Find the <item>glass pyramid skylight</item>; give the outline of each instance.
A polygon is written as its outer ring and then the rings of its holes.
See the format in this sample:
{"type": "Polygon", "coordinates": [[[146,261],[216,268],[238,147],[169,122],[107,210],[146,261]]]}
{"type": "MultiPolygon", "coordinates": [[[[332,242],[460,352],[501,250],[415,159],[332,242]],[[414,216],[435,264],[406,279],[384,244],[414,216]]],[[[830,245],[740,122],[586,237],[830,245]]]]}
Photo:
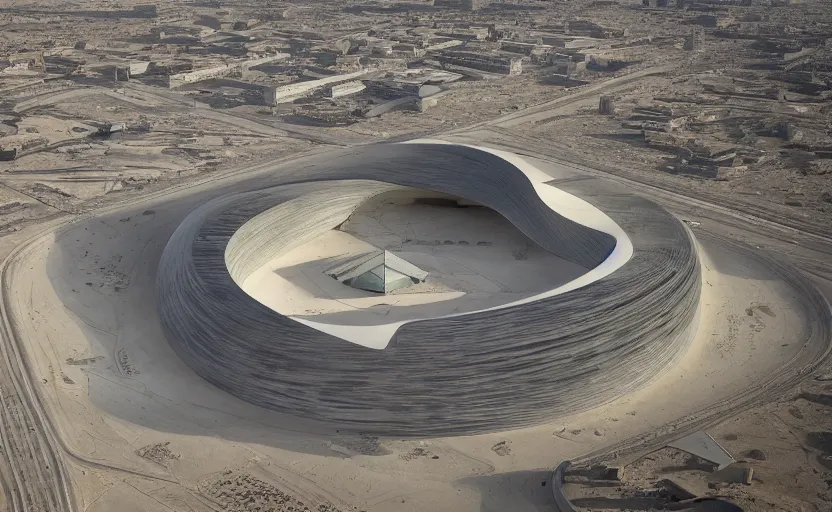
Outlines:
{"type": "Polygon", "coordinates": [[[347,285],[355,288],[378,293],[386,293],[418,283],[425,281],[428,273],[386,250],[377,250],[362,255],[327,271],[328,275],[347,285]]]}

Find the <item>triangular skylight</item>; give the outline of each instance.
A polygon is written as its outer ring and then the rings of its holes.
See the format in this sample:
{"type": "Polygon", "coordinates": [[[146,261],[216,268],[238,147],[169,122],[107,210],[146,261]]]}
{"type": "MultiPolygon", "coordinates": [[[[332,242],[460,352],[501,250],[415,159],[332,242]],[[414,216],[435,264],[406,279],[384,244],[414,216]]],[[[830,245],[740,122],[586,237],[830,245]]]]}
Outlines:
{"type": "Polygon", "coordinates": [[[386,250],[377,250],[363,254],[327,271],[326,273],[344,284],[355,288],[378,293],[386,293],[424,281],[429,274],[414,265],[386,250]]]}

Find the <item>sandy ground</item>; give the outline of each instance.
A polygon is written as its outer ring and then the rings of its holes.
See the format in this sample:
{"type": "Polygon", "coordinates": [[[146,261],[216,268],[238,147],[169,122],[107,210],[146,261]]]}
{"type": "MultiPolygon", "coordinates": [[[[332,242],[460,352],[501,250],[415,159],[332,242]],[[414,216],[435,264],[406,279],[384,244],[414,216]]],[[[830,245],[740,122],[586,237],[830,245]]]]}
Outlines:
{"type": "MultiPolygon", "coordinates": [[[[206,385],[178,361],[160,334],[153,299],[154,268],[165,240],[184,214],[212,194],[204,188],[170,197],[180,204],[142,204],[99,222],[84,216],[58,238],[45,238],[18,257],[9,306],[19,318],[25,352],[39,378],[34,380],[70,452],[67,457],[82,510],[244,510],[250,507],[247,489],[274,496],[273,487],[303,498],[312,509],[322,502],[371,510],[550,510],[549,489],[541,485],[558,459],[592,451],[641,432],[673,430],[664,424],[752,385],[800,353],[801,335],[807,326],[793,290],[762,263],[742,264],[749,254],[734,254],[712,238],[702,243],[709,256],[699,336],[687,358],[649,389],[598,409],[533,429],[467,438],[399,441],[353,438],[247,406],[206,385]]],[[[16,232],[25,220],[73,210],[75,203],[102,195],[119,180],[135,180],[140,188],[168,175],[183,177],[207,168],[205,157],[241,164],[246,155],[274,151],[273,138],[287,126],[252,126],[243,118],[189,112],[191,105],[175,105],[136,86],[121,102],[109,97],[65,97],[60,111],[82,121],[136,121],[149,110],[157,130],[138,144],[75,144],[69,124],[42,125],[37,114],[29,126],[62,147],[4,164],[0,233],[16,232]]],[[[580,112],[544,111],[526,131],[525,150],[538,145],[554,152],[571,151],[599,165],[637,163],[627,173],[685,194],[789,225],[822,227],[832,208],[817,201],[829,192],[828,176],[805,176],[782,147],[773,163],[721,182],[656,175],[655,153],[603,138],[618,131],[631,101],[655,103],[661,93],[699,94],[700,88],[652,76],[634,91],[603,90],[614,93],[619,117],[600,120],[580,112]]],[[[818,457],[832,448],[806,443],[812,434],[829,432],[829,384],[821,383],[789,401],[756,408],[716,428],[713,435],[733,451],[764,450],[770,458],[754,464],[772,491],[764,506],[823,511],[832,498],[812,485],[825,474],[818,457]]],[[[315,130],[321,137],[362,140],[449,129],[561,95],[576,109],[598,105],[595,92],[585,105],[554,88],[514,77],[490,86],[455,90],[427,113],[397,112],[349,127],[315,130]]],[[[51,19],[4,14],[12,29],[0,32],[4,52],[90,40],[147,34],[150,22],[111,18],[50,15],[51,19]]],[[[764,230],[704,207],[686,205],[684,216],[702,221],[701,230],[747,241],[760,252],[772,252],[815,275],[831,276],[829,247],[796,233],[767,238],[764,230]]],[[[599,16],[604,1],[591,8],[574,1],[555,14],[558,22],[576,15],[631,30],[632,35],[681,36],[679,19],[660,10],[616,8],[599,16]]],[[[748,76],[749,41],[725,42],[708,36],[705,51],[697,52],[710,75],[726,73],[728,81],[748,76]]],[[[810,17],[776,9],[762,16],[799,36],[824,23],[800,23],[810,17]]],[[[690,53],[664,46],[643,46],[644,67],[662,61],[687,62],[690,53]]],[[[798,4],[799,12],[822,14],[822,0],[798,4]]],[[[261,18],[260,12],[230,7],[230,18],[261,18]]],[[[324,25],[351,26],[355,18],[335,15],[324,25]]],[[[288,24],[295,29],[307,21],[294,6],[288,24]]],[[[310,147],[306,140],[279,144],[287,152],[310,147]]],[[[30,236],[0,238],[0,252],[30,236]]],[[[173,22],[189,25],[194,17],[176,10],[173,22]]],[[[805,130],[814,117],[790,115],[805,130]]],[[[124,51],[140,51],[142,43],[121,47],[124,51]]],[[[822,119],[823,109],[809,108],[809,113],[822,119]]],[[[45,106],[35,97],[28,108],[45,106]]],[[[146,0],[127,0],[127,9],[146,0]]],[[[166,16],[175,5],[159,6],[166,16]]],[[[790,109],[794,102],[771,102],[790,109]]],[[[4,380],[3,395],[12,395],[4,380]]]]}
{"type": "Polygon", "coordinates": [[[655,499],[645,496],[645,489],[655,489],[664,478],[672,478],[700,496],[707,495],[729,500],[748,512],[827,511],[832,497],[832,481],[829,477],[832,464],[832,434],[829,430],[829,412],[832,405],[832,373],[825,373],[805,382],[789,396],[736,415],[708,429],[709,434],[732,454],[736,462],[718,472],[685,453],[668,447],[653,451],[625,466],[622,481],[612,482],[581,478],[581,468],[576,468],[563,488],[573,504],[593,511],[644,510],[652,505],[655,510],[663,508],[655,499]],[[753,471],[750,482],[744,482],[743,474],[749,469],[753,471]]]}
{"type": "Polygon", "coordinates": [[[270,262],[246,279],[243,289],[262,303],[283,314],[314,317],[318,322],[354,325],[366,325],[440,316],[484,309],[508,303],[555,288],[586,272],[584,268],[560,258],[542,249],[496,212],[482,207],[464,208],[417,203],[409,193],[395,198],[382,199],[360,208],[337,230],[328,232],[314,240],[270,262]],[[389,250],[429,273],[426,281],[385,296],[344,286],[325,272],[343,261],[378,248],[389,250]]]}
{"type": "Polygon", "coordinates": [[[830,406],[832,402],[831,387],[828,380],[816,380],[808,383],[790,399],[770,404],[733,418],[714,428],[712,432],[719,442],[754,469],[754,483],[750,490],[746,485],[731,489],[728,493],[746,510],[774,510],[778,511],[807,510],[826,510],[832,500],[832,484],[829,473],[832,460],[830,440],[830,406]]]}
{"type": "MultiPolygon", "coordinates": [[[[395,440],[345,436],[328,427],[265,411],[226,395],[201,380],[176,357],[161,334],[153,297],[154,270],[166,239],[184,215],[217,189],[217,184],[202,186],[120,211],[105,221],[90,219],[70,225],[58,236],[46,234],[20,256],[27,261],[13,277],[13,309],[21,324],[25,347],[50,413],[71,453],[71,474],[84,509],[106,511],[121,503],[133,503],[133,510],[204,509],[206,501],[220,501],[217,486],[239,474],[261,475],[258,479],[303,498],[307,504],[330,502],[346,510],[354,506],[365,510],[545,510],[551,501],[550,489],[543,487],[553,464],[654,429],[753,385],[759,378],[773,372],[803,348],[798,341],[807,321],[789,286],[762,265],[710,240],[703,244],[703,294],[698,335],[685,359],[646,389],[601,408],[533,428],[461,438],[395,440]]],[[[233,188],[237,177],[219,183],[233,188]]]]}

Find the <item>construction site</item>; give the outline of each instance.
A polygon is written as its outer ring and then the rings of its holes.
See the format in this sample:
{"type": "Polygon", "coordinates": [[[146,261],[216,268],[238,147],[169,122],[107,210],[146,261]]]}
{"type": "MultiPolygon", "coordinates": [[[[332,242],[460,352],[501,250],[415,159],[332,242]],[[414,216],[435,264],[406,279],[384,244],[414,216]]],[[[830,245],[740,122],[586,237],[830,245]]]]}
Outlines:
{"type": "Polygon", "coordinates": [[[0,0],[0,355],[0,511],[79,512],[138,511],[327,512],[524,511],[828,511],[832,495],[832,9],[827,0],[370,0],[37,2],[0,0]]]}

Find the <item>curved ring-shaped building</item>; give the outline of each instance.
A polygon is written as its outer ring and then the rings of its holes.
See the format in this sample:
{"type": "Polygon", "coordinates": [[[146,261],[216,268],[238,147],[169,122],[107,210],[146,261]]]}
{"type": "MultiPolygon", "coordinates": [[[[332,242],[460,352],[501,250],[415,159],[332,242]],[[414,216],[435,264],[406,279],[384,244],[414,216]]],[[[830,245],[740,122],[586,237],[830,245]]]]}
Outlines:
{"type": "MultiPolygon", "coordinates": [[[[331,422],[359,431],[403,435],[441,435],[489,431],[540,423],[559,415],[598,405],[637,388],[669,366],[685,350],[698,308],[700,276],[694,243],[685,227],[662,208],[640,197],[620,193],[613,184],[588,177],[548,185],[507,156],[465,146],[420,143],[380,145],[347,150],[336,158],[306,165],[289,179],[276,176],[261,183],[257,190],[221,197],[193,211],[175,232],[164,251],[158,275],[159,311],[171,342],[179,355],[205,379],[247,401],[282,412],[331,422]],[[389,327],[381,350],[344,340],[343,329],[295,320],[266,307],[243,291],[238,283],[268,261],[341,224],[363,201],[399,187],[412,187],[459,196],[496,210],[542,248],[591,270],[568,285],[522,302],[478,312],[404,322],[389,327]],[[589,211],[556,204],[558,199],[574,198],[612,220],[613,230],[581,219],[589,211]]],[[[366,330],[345,337],[368,335],[366,330]]]]}

